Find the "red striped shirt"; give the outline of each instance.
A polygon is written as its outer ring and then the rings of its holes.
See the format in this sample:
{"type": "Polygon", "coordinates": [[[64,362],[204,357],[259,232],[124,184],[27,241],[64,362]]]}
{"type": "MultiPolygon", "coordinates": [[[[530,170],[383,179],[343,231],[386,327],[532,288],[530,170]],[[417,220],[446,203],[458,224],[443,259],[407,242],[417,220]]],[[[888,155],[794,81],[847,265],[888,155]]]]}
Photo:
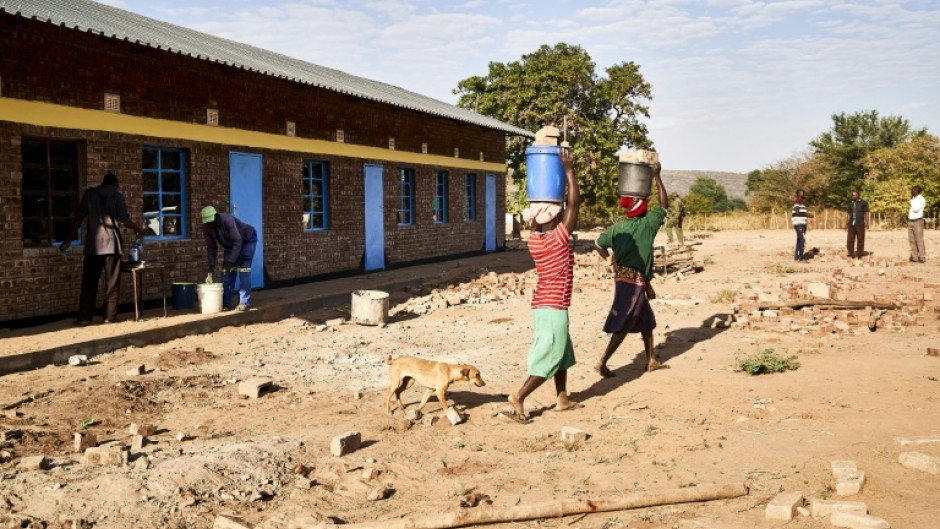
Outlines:
{"type": "Polygon", "coordinates": [[[568,244],[569,235],[563,224],[559,224],[553,231],[545,234],[531,234],[528,246],[531,255],[535,264],[538,277],[536,287],[531,304],[532,308],[545,308],[566,309],[570,306],[573,281],[574,251],[568,244]]]}

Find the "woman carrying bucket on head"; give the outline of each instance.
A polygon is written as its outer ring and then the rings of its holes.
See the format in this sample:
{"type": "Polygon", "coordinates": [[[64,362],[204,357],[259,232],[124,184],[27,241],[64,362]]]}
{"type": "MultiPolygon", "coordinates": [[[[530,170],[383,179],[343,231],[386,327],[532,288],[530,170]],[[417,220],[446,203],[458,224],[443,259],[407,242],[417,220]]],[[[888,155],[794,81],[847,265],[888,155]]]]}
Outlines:
{"type": "Polygon", "coordinates": [[[603,331],[611,334],[609,344],[595,368],[602,377],[611,377],[615,375],[607,366],[607,362],[621,344],[628,333],[641,333],[647,358],[646,372],[668,367],[656,358],[653,348],[653,330],[657,325],[649,300],[656,297],[650,284],[652,277],[653,241],[664,220],[669,203],[668,195],[660,177],[661,167],[657,159],[651,163],[636,163],[628,158],[621,157],[620,199],[619,204],[624,211],[624,218],[608,228],[596,239],[596,250],[606,260],[610,255],[609,249],[613,251],[613,266],[615,274],[615,296],[603,331]],[[656,181],[660,205],[648,210],[648,199],[651,183],[650,177],[656,181]]]}
{"type": "Polygon", "coordinates": [[[257,242],[257,235],[254,227],[239,220],[231,214],[219,212],[211,205],[201,209],[201,218],[203,225],[203,231],[207,246],[209,278],[214,273],[217,262],[217,245],[224,249],[222,272],[223,296],[223,310],[231,310],[236,279],[238,279],[239,302],[235,310],[244,311],[250,309],[251,281],[251,266],[257,242]]]}

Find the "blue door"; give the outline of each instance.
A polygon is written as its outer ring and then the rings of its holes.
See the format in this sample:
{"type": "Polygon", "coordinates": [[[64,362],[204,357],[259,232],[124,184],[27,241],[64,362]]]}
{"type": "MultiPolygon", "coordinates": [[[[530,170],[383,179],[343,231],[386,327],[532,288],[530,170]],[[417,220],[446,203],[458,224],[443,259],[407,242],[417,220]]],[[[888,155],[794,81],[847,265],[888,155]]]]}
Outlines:
{"type": "Polygon", "coordinates": [[[496,250],[496,177],[492,174],[487,174],[485,182],[485,252],[492,252],[496,250]]]}
{"type": "Polygon", "coordinates": [[[364,263],[366,271],[385,269],[384,252],[384,202],[383,179],[383,165],[365,164],[364,169],[364,202],[365,206],[364,215],[365,256],[364,263]]]}
{"type": "Polygon", "coordinates": [[[253,226],[257,233],[257,244],[254,258],[251,265],[252,271],[251,279],[253,288],[260,288],[264,287],[263,252],[263,243],[262,158],[261,154],[253,154],[230,152],[230,212],[240,220],[253,226]]]}

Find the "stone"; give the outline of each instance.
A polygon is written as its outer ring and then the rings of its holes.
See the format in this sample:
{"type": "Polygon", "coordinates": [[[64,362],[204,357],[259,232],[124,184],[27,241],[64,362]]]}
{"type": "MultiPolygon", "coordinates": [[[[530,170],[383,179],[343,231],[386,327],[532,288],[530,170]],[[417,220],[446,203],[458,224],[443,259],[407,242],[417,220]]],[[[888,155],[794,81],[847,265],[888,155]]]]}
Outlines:
{"type": "Polygon", "coordinates": [[[126,372],[126,376],[137,376],[142,375],[146,373],[146,369],[144,364],[141,364],[130,369],[126,372]]]}
{"type": "Polygon", "coordinates": [[[408,409],[404,411],[404,415],[406,419],[413,421],[420,420],[422,416],[421,412],[415,408],[411,408],[413,409],[408,409]]]}
{"type": "Polygon", "coordinates": [[[830,522],[833,526],[837,527],[853,529],[890,529],[890,525],[886,520],[865,514],[845,511],[836,511],[831,514],[830,522]]]}
{"type": "Polygon", "coordinates": [[[142,435],[134,435],[131,439],[131,450],[141,450],[148,442],[146,436],[142,435]]]}
{"type": "Polygon", "coordinates": [[[810,512],[814,518],[821,518],[832,515],[835,511],[852,512],[859,514],[868,514],[868,505],[861,501],[822,500],[812,500],[810,503],[810,512]]]}
{"type": "Polygon", "coordinates": [[[333,455],[339,457],[352,453],[359,449],[361,445],[361,432],[350,431],[334,438],[331,442],[330,450],[333,455]]]}
{"type": "Polygon", "coordinates": [[[128,452],[127,447],[120,445],[105,445],[107,446],[90,447],[85,450],[85,461],[84,463],[86,467],[97,466],[124,466],[128,461],[128,452]]]}
{"type": "Polygon", "coordinates": [[[370,501],[377,501],[382,500],[388,497],[391,493],[391,489],[385,486],[378,486],[369,492],[366,499],[370,501]]]}
{"type": "Polygon", "coordinates": [[[446,416],[453,427],[465,421],[466,417],[453,407],[449,407],[446,412],[446,416]]]}
{"type": "Polygon", "coordinates": [[[378,471],[375,467],[370,467],[365,469],[361,472],[361,476],[364,480],[368,481],[373,479],[378,476],[378,471]]]}
{"type": "Polygon", "coordinates": [[[859,494],[866,481],[865,472],[859,471],[855,477],[837,479],[835,493],[839,496],[845,496],[859,494]]]}
{"type": "Polygon", "coordinates": [[[586,441],[588,437],[588,433],[586,431],[576,428],[568,426],[564,426],[561,430],[561,440],[566,443],[572,444],[579,443],[586,441]]]}
{"type": "Polygon", "coordinates": [[[273,383],[273,379],[266,377],[252,377],[238,384],[238,393],[249,398],[260,398],[263,392],[264,391],[271,388],[273,383]]]}
{"type": "Polygon", "coordinates": [[[87,355],[71,355],[68,359],[68,364],[71,366],[83,366],[88,363],[88,359],[87,355]]]}
{"type": "Polygon", "coordinates": [[[88,448],[97,446],[97,438],[95,434],[84,432],[76,432],[73,436],[73,449],[75,452],[82,453],[88,448]]]}
{"type": "Polygon", "coordinates": [[[187,433],[183,432],[178,432],[175,437],[178,442],[182,442],[186,441],[189,437],[187,433]]]}
{"type": "Polygon", "coordinates": [[[423,425],[428,426],[433,426],[439,419],[440,418],[436,415],[427,415],[423,417],[421,421],[423,425]]]}
{"type": "Polygon", "coordinates": [[[793,519],[797,507],[802,505],[803,501],[803,493],[799,491],[785,492],[779,494],[768,503],[765,510],[765,517],[769,519],[789,521],[793,519]]]}
{"type": "Polygon", "coordinates": [[[917,452],[902,452],[899,456],[899,462],[906,467],[936,475],[940,474],[940,458],[917,452]]]}
{"type": "Polygon", "coordinates": [[[16,466],[17,470],[47,470],[50,465],[50,460],[44,455],[25,457],[21,458],[16,466]]]}
{"type": "Polygon", "coordinates": [[[331,327],[340,326],[344,324],[345,323],[345,319],[341,317],[340,318],[336,318],[328,320],[324,322],[326,326],[331,327]]]}
{"type": "Polygon", "coordinates": [[[155,435],[157,431],[156,427],[150,424],[139,423],[132,423],[129,428],[129,432],[131,436],[141,435],[146,436],[150,436],[155,435]]]}

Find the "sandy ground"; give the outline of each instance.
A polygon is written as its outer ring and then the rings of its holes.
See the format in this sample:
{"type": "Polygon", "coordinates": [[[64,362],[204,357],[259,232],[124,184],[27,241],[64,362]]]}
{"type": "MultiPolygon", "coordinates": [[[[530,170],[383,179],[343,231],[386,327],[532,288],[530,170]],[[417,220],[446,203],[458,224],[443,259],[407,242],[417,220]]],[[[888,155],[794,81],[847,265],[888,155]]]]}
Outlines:
{"type": "MultiPolygon", "coordinates": [[[[601,328],[612,297],[608,269],[591,254],[579,253],[571,315],[571,332],[579,362],[569,373],[569,391],[584,408],[556,413],[550,381],[528,399],[534,420],[524,426],[501,417],[507,395],[522,383],[531,333],[528,305],[534,280],[527,251],[510,250],[520,273],[492,273],[486,268],[467,270],[467,277],[433,292],[395,292],[390,323],[385,328],[347,324],[323,329],[322,322],[344,315],[343,308],[318,311],[276,323],[227,328],[154,346],[117,350],[81,367],[55,366],[0,378],[0,403],[24,402],[0,415],[0,519],[10,527],[209,528],[218,514],[238,514],[252,527],[311,513],[349,523],[455,511],[467,493],[487,495],[495,508],[572,498],[614,497],[633,492],[687,489],[710,484],[747,484],[751,494],[738,499],[501,524],[492,527],[651,528],[824,528],[830,521],[800,516],[788,523],[765,519],[765,503],[780,491],[800,491],[808,498],[836,498],[830,461],[853,460],[868,478],[860,494],[843,498],[866,503],[871,514],[886,519],[896,528],[935,528],[940,517],[940,477],[899,465],[899,453],[913,450],[940,457],[940,358],[926,355],[927,347],[940,347],[935,297],[940,297],[938,262],[908,265],[906,232],[870,232],[867,247],[875,253],[859,262],[845,259],[843,232],[810,232],[809,245],[820,251],[811,263],[793,263],[791,232],[743,231],[698,235],[695,256],[706,268],[700,273],[656,280],[657,352],[671,369],[644,374],[641,340],[631,335],[611,361],[617,377],[603,380],[591,369],[608,340],[601,328]],[[430,425],[385,414],[388,355],[407,355],[477,365],[488,385],[454,384],[447,396],[468,420],[454,427],[444,418],[430,425]],[[867,311],[781,311],[772,318],[755,311],[755,303],[797,292],[808,283],[828,283],[849,300],[891,299],[908,308],[889,311],[876,333],[867,330],[867,311]],[[129,441],[129,424],[152,424],[159,429],[144,448],[131,450],[128,465],[88,467],[71,446],[74,432],[95,433],[100,444],[129,441]],[[738,371],[736,359],[768,349],[800,360],[798,370],[761,376],[738,371]],[[238,382],[259,375],[273,378],[275,389],[256,400],[238,397],[238,382]],[[361,432],[364,447],[341,458],[330,454],[330,440],[347,431],[361,432]],[[591,436],[582,443],[564,443],[558,434],[565,425],[585,430],[591,436]],[[51,462],[46,471],[17,468],[24,457],[44,454],[51,462]],[[936,443],[902,444],[899,439],[937,439],[936,443]],[[140,363],[147,367],[144,375],[127,374],[140,363]]],[[[940,247],[940,232],[928,232],[928,254],[940,247]]],[[[403,395],[410,409],[422,392],[412,388],[403,395]]],[[[424,418],[444,415],[433,397],[424,418]]]]}

